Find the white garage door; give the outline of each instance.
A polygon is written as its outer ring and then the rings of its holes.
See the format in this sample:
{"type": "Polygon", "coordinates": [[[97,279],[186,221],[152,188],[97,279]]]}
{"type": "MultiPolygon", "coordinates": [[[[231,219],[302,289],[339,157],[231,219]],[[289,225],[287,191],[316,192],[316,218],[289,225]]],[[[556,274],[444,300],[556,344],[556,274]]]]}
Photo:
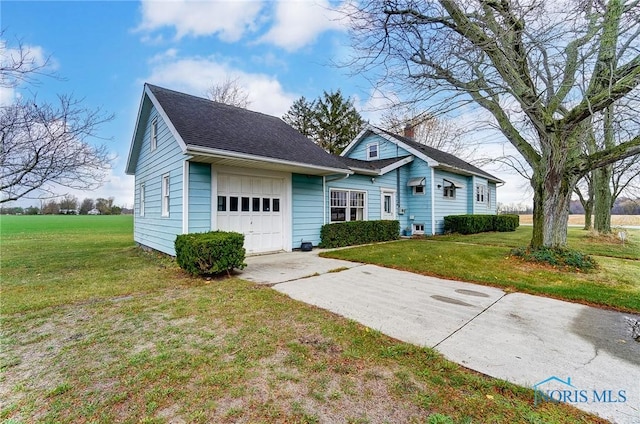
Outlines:
{"type": "Polygon", "coordinates": [[[248,253],[255,253],[276,251],[285,249],[284,234],[284,214],[282,210],[284,206],[285,186],[284,179],[230,174],[218,174],[217,223],[218,229],[226,231],[235,231],[245,234],[245,248],[248,253]]]}

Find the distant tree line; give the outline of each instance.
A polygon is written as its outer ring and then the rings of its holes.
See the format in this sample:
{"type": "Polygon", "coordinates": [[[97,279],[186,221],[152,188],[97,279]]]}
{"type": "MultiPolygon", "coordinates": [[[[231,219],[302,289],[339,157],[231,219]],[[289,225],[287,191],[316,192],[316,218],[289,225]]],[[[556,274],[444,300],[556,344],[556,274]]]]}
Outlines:
{"type": "MultiPolygon", "coordinates": [[[[616,199],[611,210],[611,215],[640,215],[640,198],[634,199],[623,197],[621,197],[616,199]]],[[[525,215],[533,213],[533,206],[525,203],[512,203],[508,204],[498,203],[498,214],[516,214],[525,215]]],[[[569,214],[584,214],[585,212],[584,208],[580,200],[571,200],[569,214]]]]}
{"type": "Polygon", "coordinates": [[[0,207],[0,214],[9,215],[38,215],[69,214],[74,215],[78,214],[83,215],[93,214],[108,215],[133,214],[133,210],[114,205],[115,197],[91,199],[93,198],[85,198],[81,203],[76,196],[70,195],[66,195],[59,199],[42,200],[40,206],[20,207],[0,207]]]}

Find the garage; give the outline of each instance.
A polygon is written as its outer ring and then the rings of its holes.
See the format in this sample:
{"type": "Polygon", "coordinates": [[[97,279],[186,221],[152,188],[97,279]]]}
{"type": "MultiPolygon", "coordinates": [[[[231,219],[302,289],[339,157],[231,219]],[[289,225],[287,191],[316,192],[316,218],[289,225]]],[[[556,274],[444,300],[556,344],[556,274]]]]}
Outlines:
{"type": "Polygon", "coordinates": [[[285,207],[288,203],[287,195],[288,191],[285,177],[273,177],[269,176],[220,173],[217,177],[217,228],[221,230],[238,232],[245,235],[245,248],[248,253],[259,253],[279,251],[287,248],[286,241],[285,220],[287,216],[285,212],[285,207]]]}

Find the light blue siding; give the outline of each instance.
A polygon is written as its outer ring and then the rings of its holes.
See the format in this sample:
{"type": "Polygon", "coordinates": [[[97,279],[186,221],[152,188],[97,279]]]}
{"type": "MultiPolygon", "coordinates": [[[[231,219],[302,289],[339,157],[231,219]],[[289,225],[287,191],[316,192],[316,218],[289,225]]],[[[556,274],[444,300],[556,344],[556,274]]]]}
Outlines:
{"type": "Polygon", "coordinates": [[[497,209],[496,196],[496,183],[489,183],[487,179],[479,177],[473,177],[473,192],[471,198],[473,208],[471,213],[478,214],[496,214],[497,209]],[[478,202],[476,196],[476,185],[481,185],[485,187],[485,198],[484,202],[478,202]]]}
{"type": "Polygon", "coordinates": [[[474,212],[469,207],[469,193],[473,193],[474,187],[472,178],[439,170],[435,171],[434,182],[436,187],[434,204],[435,232],[441,234],[444,230],[444,217],[448,215],[470,214],[474,212]],[[455,190],[455,198],[444,198],[442,187],[438,190],[437,185],[444,186],[444,179],[454,182],[464,187],[455,190]]]}
{"type": "Polygon", "coordinates": [[[189,163],[189,223],[188,227],[189,233],[204,232],[210,231],[211,227],[212,200],[211,197],[211,164],[189,163]]]}
{"type": "Polygon", "coordinates": [[[322,195],[323,187],[323,177],[292,174],[292,248],[299,248],[302,241],[307,241],[315,245],[320,244],[320,229],[323,224],[323,199],[322,195]]]}
{"type": "Polygon", "coordinates": [[[418,159],[414,161],[406,168],[410,178],[425,178],[425,187],[424,194],[414,194],[413,188],[406,185],[408,181],[403,186],[406,192],[406,196],[408,207],[406,214],[408,218],[406,225],[413,230],[413,224],[424,224],[425,234],[432,234],[432,213],[431,190],[432,186],[431,175],[431,169],[426,162],[418,159]]]}
{"type": "Polygon", "coordinates": [[[148,114],[139,124],[145,126],[143,137],[136,166],[135,185],[134,241],[141,244],[171,255],[175,255],[174,244],[176,235],[182,233],[183,198],[182,194],[183,182],[183,167],[184,157],[178,144],[165,123],[154,108],[145,108],[148,114]],[[163,175],[169,175],[170,180],[169,217],[161,217],[161,184],[163,175]],[[151,122],[157,117],[158,121],[157,147],[154,151],[150,151],[151,122]],[[145,216],[140,216],[140,184],[145,185],[145,216]]]}
{"type": "Polygon", "coordinates": [[[402,157],[410,155],[409,152],[399,147],[395,144],[376,134],[370,134],[362,140],[351,150],[347,156],[354,159],[364,160],[368,160],[367,153],[367,145],[374,143],[378,143],[379,156],[378,159],[385,159],[397,157],[402,157]]]}

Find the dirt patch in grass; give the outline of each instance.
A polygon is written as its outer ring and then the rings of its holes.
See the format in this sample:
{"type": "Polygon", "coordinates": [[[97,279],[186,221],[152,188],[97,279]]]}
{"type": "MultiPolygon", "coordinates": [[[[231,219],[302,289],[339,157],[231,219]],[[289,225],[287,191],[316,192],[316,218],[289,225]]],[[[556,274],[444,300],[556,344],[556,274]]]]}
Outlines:
{"type": "Polygon", "coordinates": [[[296,302],[272,290],[232,279],[135,295],[126,299],[86,302],[5,317],[4,336],[2,390],[3,407],[0,418],[20,421],[91,422],[145,421],[174,423],[327,422],[375,423],[390,422],[424,422],[429,415],[438,412],[457,420],[481,421],[492,409],[491,422],[510,422],[522,412],[546,422],[571,422],[589,415],[563,405],[535,409],[531,392],[481,376],[446,361],[435,352],[395,341],[358,324],[296,302]]]}

